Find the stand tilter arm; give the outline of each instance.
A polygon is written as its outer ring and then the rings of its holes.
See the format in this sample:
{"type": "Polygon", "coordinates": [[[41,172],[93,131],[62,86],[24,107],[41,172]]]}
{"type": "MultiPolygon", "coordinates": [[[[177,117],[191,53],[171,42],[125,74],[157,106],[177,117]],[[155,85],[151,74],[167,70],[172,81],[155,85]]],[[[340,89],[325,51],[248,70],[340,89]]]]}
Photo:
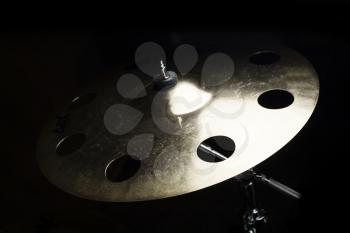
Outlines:
{"type": "Polygon", "coordinates": [[[268,178],[263,174],[255,174],[254,176],[255,180],[259,181],[262,183],[267,185],[284,194],[290,197],[295,199],[299,199],[301,198],[301,194],[293,189],[273,179],[268,178]]]}

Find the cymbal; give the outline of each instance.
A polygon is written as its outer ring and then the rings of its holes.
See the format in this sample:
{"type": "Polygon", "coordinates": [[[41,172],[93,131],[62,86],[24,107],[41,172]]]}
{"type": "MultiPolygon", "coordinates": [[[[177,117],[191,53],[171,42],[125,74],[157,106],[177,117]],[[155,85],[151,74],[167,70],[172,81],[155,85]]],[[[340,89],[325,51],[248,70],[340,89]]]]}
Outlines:
{"type": "MultiPolygon", "coordinates": [[[[80,197],[95,200],[117,202],[124,202],[157,199],[184,194],[208,187],[236,176],[260,163],[274,154],[285,145],[302,129],[314,110],[319,94],[319,84],[317,75],[311,64],[300,54],[290,49],[278,47],[261,51],[249,49],[228,53],[216,53],[206,57],[198,50],[199,61],[191,71],[183,72],[178,68],[174,69],[178,76],[177,83],[170,87],[159,90],[155,89],[152,74],[143,73],[137,68],[120,68],[117,74],[94,83],[64,104],[60,111],[50,118],[40,137],[37,149],[37,161],[42,172],[54,185],[67,192],[80,197]],[[218,156],[225,155],[225,161],[209,156],[217,152],[218,156]]],[[[143,66],[138,64],[139,68],[144,71],[143,66]]]]}

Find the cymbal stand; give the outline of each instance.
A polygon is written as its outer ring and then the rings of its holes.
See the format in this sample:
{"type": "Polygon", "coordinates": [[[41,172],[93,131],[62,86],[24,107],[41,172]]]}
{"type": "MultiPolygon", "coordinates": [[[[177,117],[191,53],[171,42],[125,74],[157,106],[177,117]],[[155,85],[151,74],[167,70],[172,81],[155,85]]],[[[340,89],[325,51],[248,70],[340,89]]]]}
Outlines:
{"type": "Polygon", "coordinates": [[[267,219],[266,212],[264,209],[259,208],[256,199],[256,195],[254,186],[256,182],[259,182],[269,186],[289,197],[295,199],[300,199],[302,194],[273,179],[267,178],[267,176],[263,174],[255,172],[253,169],[251,169],[235,177],[237,179],[240,181],[244,189],[246,205],[245,211],[243,215],[243,225],[245,232],[250,233],[256,233],[258,228],[263,224],[267,223],[267,219]]]}
{"type": "MultiPolygon", "coordinates": [[[[267,218],[265,210],[258,207],[256,199],[254,184],[257,182],[267,185],[287,196],[294,199],[300,199],[302,194],[285,185],[273,179],[269,178],[265,175],[261,173],[257,173],[253,168],[235,177],[235,179],[239,180],[243,186],[245,195],[246,207],[245,211],[243,215],[243,225],[245,232],[250,233],[256,233],[258,228],[263,224],[267,223],[267,218]]],[[[218,159],[222,161],[227,159],[229,159],[217,151],[213,149],[208,145],[200,144],[199,149],[218,159]]]]}

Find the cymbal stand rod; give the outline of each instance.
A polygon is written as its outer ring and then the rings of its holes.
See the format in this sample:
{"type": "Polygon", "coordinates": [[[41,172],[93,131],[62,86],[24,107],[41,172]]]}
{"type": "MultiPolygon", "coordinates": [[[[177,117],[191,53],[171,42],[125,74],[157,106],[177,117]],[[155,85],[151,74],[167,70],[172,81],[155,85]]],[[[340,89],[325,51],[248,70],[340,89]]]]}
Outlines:
{"type": "Polygon", "coordinates": [[[250,233],[256,233],[259,227],[267,222],[267,218],[265,210],[258,207],[258,205],[256,199],[255,186],[254,188],[255,183],[255,179],[252,175],[252,170],[249,170],[236,177],[241,183],[243,187],[245,196],[245,211],[243,215],[243,225],[245,232],[250,233]]]}

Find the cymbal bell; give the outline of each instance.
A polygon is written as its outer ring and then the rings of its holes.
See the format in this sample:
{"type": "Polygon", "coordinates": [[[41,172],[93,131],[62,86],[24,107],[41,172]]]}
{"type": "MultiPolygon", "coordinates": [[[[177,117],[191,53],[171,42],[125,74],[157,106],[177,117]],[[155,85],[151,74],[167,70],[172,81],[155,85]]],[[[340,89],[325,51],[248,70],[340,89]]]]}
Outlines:
{"type": "Polygon", "coordinates": [[[107,78],[86,88],[80,95],[65,103],[61,113],[53,115],[43,131],[39,140],[37,151],[37,161],[42,172],[54,185],[67,192],[80,197],[100,201],[123,202],[157,199],[184,194],[208,187],[236,176],[260,163],[274,154],[291,140],[302,128],[310,117],[316,105],[319,93],[319,84],[317,74],[309,62],[301,55],[290,49],[277,47],[267,51],[243,50],[236,54],[226,54],[218,53],[201,60],[202,67],[197,66],[190,72],[183,74],[177,71],[178,77],[176,85],[161,89],[154,88],[153,77],[148,77],[137,70],[121,69],[117,77],[107,78]],[[228,157],[223,161],[214,158],[215,150],[228,157]]]}

